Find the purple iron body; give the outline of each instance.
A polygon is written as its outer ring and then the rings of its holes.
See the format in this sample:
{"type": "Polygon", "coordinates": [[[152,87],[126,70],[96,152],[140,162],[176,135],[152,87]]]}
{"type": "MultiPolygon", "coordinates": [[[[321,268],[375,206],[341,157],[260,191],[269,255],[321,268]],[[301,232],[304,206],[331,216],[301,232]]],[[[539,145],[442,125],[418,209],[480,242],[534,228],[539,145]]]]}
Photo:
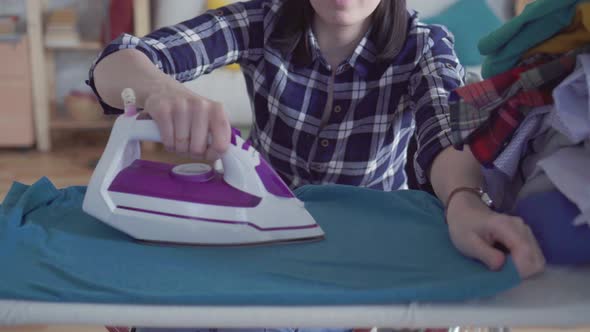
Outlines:
{"type": "Polygon", "coordinates": [[[220,173],[207,164],[195,164],[174,165],[140,159],[140,141],[161,141],[156,124],[151,120],[139,120],[135,111],[133,92],[126,90],[123,95],[127,112],[116,120],[109,142],[92,176],[83,204],[84,211],[139,240],[172,243],[211,245],[238,245],[315,240],[322,239],[324,234],[321,228],[284,182],[248,141],[244,141],[237,130],[232,130],[231,146],[221,159],[224,170],[220,173]]]}

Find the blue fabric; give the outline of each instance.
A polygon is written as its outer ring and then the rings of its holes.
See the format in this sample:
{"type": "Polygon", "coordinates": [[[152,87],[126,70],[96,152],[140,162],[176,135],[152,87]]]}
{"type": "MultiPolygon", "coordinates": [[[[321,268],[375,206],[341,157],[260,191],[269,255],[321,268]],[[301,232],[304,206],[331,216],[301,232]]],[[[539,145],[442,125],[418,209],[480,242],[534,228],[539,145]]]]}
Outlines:
{"type": "Polygon", "coordinates": [[[316,328],[254,328],[242,329],[234,328],[230,329],[224,328],[192,328],[188,329],[168,328],[137,328],[135,332],[352,332],[354,329],[338,329],[316,328]]]}
{"type": "Polygon", "coordinates": [[[467,66],[480,66],[483,62],[484,58],[479,52],[477,47],[479,40],[502,25],[502,21],[489,6],[485,0],[460,0],[436,16],[424,19],[424,22],[430,24],[437,24],[445,26],[455,36],[455,51],[462,65],[467,66]]]}
{"type": "Polygon", "coordinates": [[[556,190],[531,195],[517,202],[515,214],[519,216],[528,224],[536,238],[546,259],[547,263],[559,265],[574,265],[590,263],[590,227],[585,225],[577,226],[573,225],[573,221],[580,213],[577,207],[561,193],[556,190]]]}
{"type": "Polygon", "coordinates": [[[296,192],[327,234],[325,240],[313,243],[250,247],[198,247],[146,244],[133,241],[129,237],[85,214],[81,209],[85,187],[69,187],[58,191],[46,177],[31,186],[15,183],[1,206],[0,225],[0,264],[3,268],[0,286],[0,298],[71,302],[154,304],[253,305],[380,304],[414,301],[460,301],[494,295],[519,283],[518,273],[510,259],[500,272],[489,271],[485,266],[458,253],[450,242],[440,202],[428,193],[413,191],[387,192],[335,185],[302,187],[296,192]]]}

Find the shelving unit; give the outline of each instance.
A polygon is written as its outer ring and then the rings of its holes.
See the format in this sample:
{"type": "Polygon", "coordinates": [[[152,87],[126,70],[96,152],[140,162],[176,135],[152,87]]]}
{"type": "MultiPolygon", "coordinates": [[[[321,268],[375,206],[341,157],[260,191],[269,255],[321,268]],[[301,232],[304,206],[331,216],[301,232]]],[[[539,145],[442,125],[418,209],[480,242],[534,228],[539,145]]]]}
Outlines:
{"type": "MultiPolygon", "coordinates": [[[[100,42],[86,41],[74,46],[45,47],[43,28],[44,30],[43,13],[48,0],[27,0],[26,5],[27,27],[29,38],[29,46],[31,54],[31,73],[33,85],[33,102],[36,144],[38,151],[51,151],[51,135],[54,130],[75,130],[106,129],[111,127],[113,118],[107,117],[98,121],[86,121],[78,120],[65,116],[58,116],[56,111],[55,88],[55,52],[99,52],[103,46],[100,42]]],[[[142,36],[150,32],[151,27],[150,0],[134,0],[134,34],[142,36]]]]}

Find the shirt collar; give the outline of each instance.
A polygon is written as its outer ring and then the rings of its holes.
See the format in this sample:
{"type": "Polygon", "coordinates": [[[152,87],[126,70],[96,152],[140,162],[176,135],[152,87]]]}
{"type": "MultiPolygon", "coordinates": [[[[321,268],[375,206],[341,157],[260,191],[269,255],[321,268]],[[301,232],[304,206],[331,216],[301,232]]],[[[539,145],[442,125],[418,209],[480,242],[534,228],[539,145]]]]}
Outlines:
{"type": "MultiPolygon", "coordinates": [[[[370,69],[370,65],[376,64],[376,47],[374,43],[370,38],[372,29],[370,27],[354,50],[351,56],[342,63],[338,69],[338,72],[345,70],[348,67],[352,68],[362,77],[366,77],[370,69]]],[[[322,55],[319,47],[319,43],[311,27],[308,27],[306,34],[307,41],[311,56],[311,60],[315,62],[317,60],[321,61],[326,67],[329,67],[328,63],[322,55]]]]}

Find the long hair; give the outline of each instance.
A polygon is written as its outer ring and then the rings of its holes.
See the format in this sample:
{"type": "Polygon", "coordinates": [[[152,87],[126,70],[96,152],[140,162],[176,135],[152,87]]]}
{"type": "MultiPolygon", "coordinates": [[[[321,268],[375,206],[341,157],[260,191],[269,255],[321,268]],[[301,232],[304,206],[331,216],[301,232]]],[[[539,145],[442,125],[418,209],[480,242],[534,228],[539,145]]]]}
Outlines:
{"type": "MultiPolygon", "coordinates": [[[[292,53],[294,58],[297,62],[307,62],[311,56],[309,46],[305,37],[305,31],[311,26],[314,15],[314,10],[309,0],[284,0],[279,12],[275,27],[270,37],[270,42],[285,55],[292,53]]],[[[378,61],[385,61],[393,59],[401,50],[406,39],[408,24],[408,14],[405,0],[382,0],[372,15],[372,30],[370,38],[376,45],[378,52],[377,57],[378,61]]]]}

